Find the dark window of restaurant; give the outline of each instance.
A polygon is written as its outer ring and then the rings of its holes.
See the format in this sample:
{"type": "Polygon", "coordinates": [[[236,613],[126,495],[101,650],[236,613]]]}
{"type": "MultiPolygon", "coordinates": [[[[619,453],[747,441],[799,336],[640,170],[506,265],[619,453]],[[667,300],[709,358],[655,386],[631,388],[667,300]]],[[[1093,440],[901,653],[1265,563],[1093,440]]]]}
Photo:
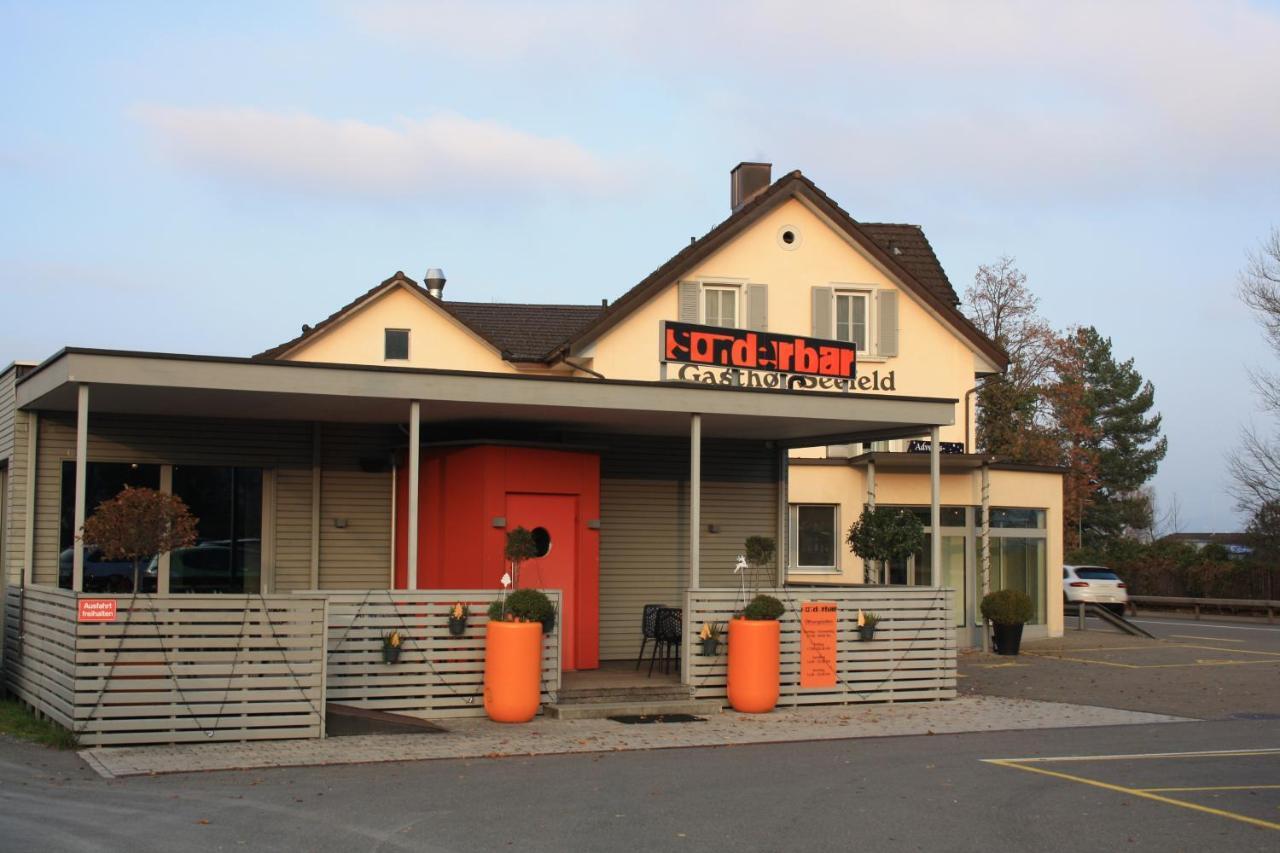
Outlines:
{"type": "Polygon", "coordinates": [[[831,505],[795,505],[793,509],[793,523],[795,532],[796,568],[834,569],[836,565],[836,507],[831,505]]]}
{"type": "Polygon", "coordinates": [[[262,470],[257,468],[183,465],[173,468],[173,493],[183,499],[198,522],[198,537],[195,546],[173,551],[170,562],[170,591],[200,593],[259,593],[261,588],[262,470]]]}
{"type": "MultiPolygon", "coordinates": [[[[125,486],[159,488],[160,465],[151,464],[88,462],[87,467],[85,509],[87,519],[100,504],[117,496],[125,486]]],[[[74,461],[63,461],[62,466],[60,520],[59,586],[68,590],[72,586],[75,528],[76,467],[74,461]]],[[[88,550],[85,555],[83,585],[84,591],[121,593],[133,591],[134,565],[128,560],[107,561],[98,550],[88,550]]],[[[156,579],[149,560],[144,560],[140,566],[141,592],[154,592],[156,579]]]]}
{"type": "Polygon", "coordinates": [[[384,359],[389,360],[407,360],[409,356],[409,330],[385,329],[385,352],[384,359]]]}

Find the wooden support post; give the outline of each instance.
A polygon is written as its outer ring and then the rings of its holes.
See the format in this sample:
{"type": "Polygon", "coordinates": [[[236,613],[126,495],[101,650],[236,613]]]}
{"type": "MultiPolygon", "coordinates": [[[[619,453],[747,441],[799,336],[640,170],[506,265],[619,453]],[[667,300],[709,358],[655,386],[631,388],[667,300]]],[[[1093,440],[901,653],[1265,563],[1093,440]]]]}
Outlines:
{"type": "MultiPolygon", "coordinates": [[[[82,383],[78,387],[77,410],[76,453],[75,470],[76,480],[74,502],[73,557],[72,590],[79,592],[83,590],[84,561],[84,548],[81,540],[86,514],[87,449],[88,435],[89,395],[89,384],[82,383]]],[[[27,507],[28,513],[34,513],[35,507],[27,507]]]]}
{"type": "Polygon", "coordinates": [[[420,463],[420,402],[415,400],[410,403],[409,437],[407,524],[406,562],[406,589],[417,590],[419,521],[419,485],[420,463]]]}
{"type": "Polygon", "coordinates": [[[942,588],[942,551],[940,513],[940,429],[935,426],[930,430],[930,473],[931,495],[930,511],[931,515],[931,548],[930,557],[934,588],[942,588]]]}

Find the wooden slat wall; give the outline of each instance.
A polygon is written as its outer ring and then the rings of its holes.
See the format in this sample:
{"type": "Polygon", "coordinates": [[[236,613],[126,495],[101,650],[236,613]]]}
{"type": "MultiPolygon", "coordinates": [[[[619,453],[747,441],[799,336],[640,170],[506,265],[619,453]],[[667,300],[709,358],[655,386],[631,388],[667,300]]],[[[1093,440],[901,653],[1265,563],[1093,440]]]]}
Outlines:
{"type": "MultiPolygon", "coordinates": [[[[689,483],[659,480],[603,479],[601,485],[600,586],[600,650],[602,660],[632,659],[639,653],[641,613],[646,602],[679,606],[688,584],[689,483]]],[[[778,488],[776,482],[716,482],[704,480],[702,488],[701,583],[703,587],[737,587],[738,581],[733,569],[749,535],[776,536],[778,488]],[[719,532],[708,532],[713,523],[719,532]]],[[[767,571],[761,573],[765,585],[773,582],[775,577],[767,571]]]]}
{"type": "MultiPolygon", "coordinates": [[[[788,608],[781,621],[781,706],[951,699],[956,696],[956,639],[951,617],[953,591],[946,589],[883,586],[879,587],[761,589],[783,601],[788,608]],[[806,601],[837,602],[837,686],[830,688],[801,688],[799,684],[801,635],[800,607],[806,601]],[[873,641],[860,642],[855,628],[858,608],[876,613],[881,618],[873,641]]],[[[726,624],[743,605],[738,591],[704,590],[688,592],[685,605],[686,641],[692,644],[690,673],[696,699],[726,698],[727,629],[717,658],[697,655],[697,634],[705,621],[726,624]]]]}
{"type": "Polygon", "coordinates": [[[56,589],[27,588],[25,609],[20,588],[10,585],[5,594],[4,651],[4,683],[8,692],[66,728],[74,728],[75,691],[74,684],[76,630],[76,600],[72,593],[56,589]]]}
{"type": "Polygon", "coordinates": [[[12,454],[14,439],[14,425],[16,409],[15,390],[15,384],[17,373],[15,366],[0,372],[0,465],[12,454]]]}
{"type": "Polygon", "coordinates": [[[391,475],[389,461],[393,438],[384,427],[325,423],[322,427],[322,466],[320,546],[320,586],[324,589],[384,589],[389,585],[391,537],[391,475]],[[373,472],[362,469],[361,460],[386,462],[382,470],[373,472]],[[334,522],[340,518],[347,525],[340,529],[334,522]]]}
{"type": "MultiPolygon", "coordinates": [[[[500,594],[492,590],[371,591],[358,593],[325,591],[329,604],[327,695],[330,702],[427,718],[483,716],[483,674],[487,607],[500,594]],[[407,638],[399,663],[386,665],[382,659],[382,636],[394,629],[400,629],[407,638]],[[465,636],[453,637],[448,632],[448,614],[455,602],[467,603],[470,613],[465,636]]],[[[560,686],[560,632],[558,628],[543,640],[543,702],[550,702],[560,686]]],[[[557,589],[546,592],[559,611],[562,596],[557,589]]]]}
{"type": "MultiPolygon", "coordinates": [[[[170,418],[145,419],[90,413],[89,460],[94,461],[253,466],[276,469],[274,560],[271,591],[284,592],[310,587],[311,531],[312,428],[310,423],[170,418]]],[[[321,585],[337,588],[387,587],[391,543],[390,472],[372,473],[361,470],[361,459],[386,459],[395,437],[381,425],[326,424],[322,426],[321,585]],[[334,518],[346,518],[349,526],[341,530],[334,525],[334,518]]],[[[36,582],[56,584],[61,492],[61,462],[75,458],[75,416],[55,413],[42,418],[39,447],[36,534],[36,582]]]]}
{"type": "Polygon", "coordinates": [[[12,454],[9,458],[7,479],[8,497],[5,519],[0,519],[0,524],[5,524],[5,553],[0,559],[0,578],[6,584],[20,584],[22,576],[25,553],[25,523],[28,510],[25,503],[27,476],[28,436],[32,420],[29,414],[18,411],[14,417],[12,454]]]}
{"type": "Polygon", "coordinates": [[[117,596],[118,615],[115,623],[80,623],[77,627],[75,662],[75,730],[82,745],[228,741],[322,737],[324,733],[326,604],[323,598],[291,595],[257,596],[167,596],[117,596]]]}

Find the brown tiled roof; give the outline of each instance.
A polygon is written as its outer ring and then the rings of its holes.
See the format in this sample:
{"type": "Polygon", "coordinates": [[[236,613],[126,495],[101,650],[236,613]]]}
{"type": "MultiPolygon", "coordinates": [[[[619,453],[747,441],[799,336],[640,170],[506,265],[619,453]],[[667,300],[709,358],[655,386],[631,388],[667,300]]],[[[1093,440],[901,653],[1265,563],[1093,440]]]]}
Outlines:
{"type": "Polygon", "coordinates": [[[389,287],[398,285],[411,288],[428,301],[438,306],[502,353],[504,358],[517,361],[541,361],[552,350],[586,326],[604,310],[602,305],[551,305],[457,302],[439,300],[401,271],[397,271],[394,275],[376,285],[313,326],[304,326],[301,335],[254,356],[259,359],[276,359],[309,338],[322,332],[356,307],[389,287]]]}
{"type": "Polygon", "coordinates": [[[584,328],[604,310],[602,305],[571,305],[484,303],[448,301],[441,304],[452,314],[504,353],[504,357],[519,361],[541,361],[549,352],[584,328]]]}
{"type": "Polygon", "coordinates": [[[502,352],[505,358],[518,361],[551,361],[558,355],[572,351],[572,346],[593,340],[733,238],[771,208],[791,197],[802,197],[825,214],[852,239],[951,322],[957,330],[1002,369],[1008,357],[958,310],[959,300],[923,231],[916,225],[857,222],[800,171],[784,175],[702,237],[696,239],[609,306],[551,305],[453,302],[437,299],[401,271],[373,288],[295,338],[254,357],[266,359],[277,358],[308,338],[324,330],[352,309],[393,283],[410,287],[502,352]]]}
{"type": "Polygon", "coordinates": [[[942,299],[955,307],[960,301],[932,247],[920,226],[906,224],[858,222],[859,227],[865,233],[920,282],[928,287],[942,299]]]}
{"type": "Polygon", "coordinates": [[[687,246],[616,300],[589,326],[562,346],[561,351],[593,340],[732,239],[770,209],[792,197],[804,199],[824,214],[852,240],[862,246],[876,261],[889,270],[906,286],[917,293],[1001,370],[1008,365],[1008,355],[959,311],[956,295],[922,231],[916,226],[860,224],[802,173],[796,170],[783,176],[704,235],[687,246]],[[892,246],[881,241],[903,241],[900,254],[892,253],[892,246]]]}

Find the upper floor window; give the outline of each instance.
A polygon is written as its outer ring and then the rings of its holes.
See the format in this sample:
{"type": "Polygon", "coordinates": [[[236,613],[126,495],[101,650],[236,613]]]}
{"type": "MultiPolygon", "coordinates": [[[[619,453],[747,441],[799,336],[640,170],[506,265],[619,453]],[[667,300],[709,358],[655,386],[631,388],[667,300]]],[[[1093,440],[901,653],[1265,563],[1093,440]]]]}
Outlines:
{"type": "Polygon", "coordinates": [[[735,328],[739,326],[739,288],[730,286],[716,286],[704,285],[702,291],[702,316],[701,321],[705,325],[735,328]]]}
{"type": "Polygon", "coordinates": [[[869,292],[849,292],[837,291],[835,295],[835,321],[834,325],[835,339],[855,343],[860,354],[869,351],[869,292]]]}
{"type": "Polygon", "coordinates": [[[386,329],[384,341],[384,360],[407,360],[409,356],[409,330],[401,329],[386,329]]]}

